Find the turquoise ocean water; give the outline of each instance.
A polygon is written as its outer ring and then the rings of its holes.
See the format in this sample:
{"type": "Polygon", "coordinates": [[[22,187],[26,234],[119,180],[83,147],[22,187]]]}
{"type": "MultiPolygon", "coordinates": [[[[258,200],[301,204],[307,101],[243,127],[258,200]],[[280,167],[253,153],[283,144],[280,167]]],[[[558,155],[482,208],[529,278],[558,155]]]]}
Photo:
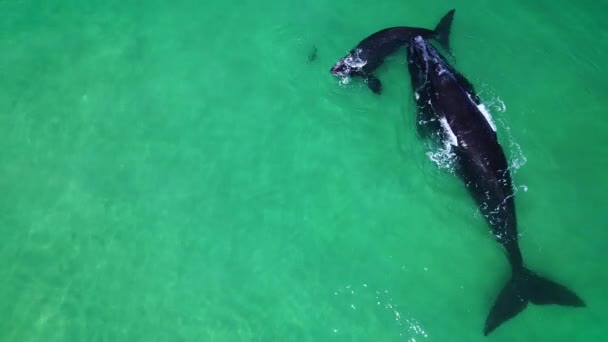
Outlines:
{"type": "Polygon", "coordinates": [[[606,213],[608,105],[608,30],[605,23],[606,1],[419,1],[389,0],[375,3],[350,1],[243,1],[226,3],[191,1],[64,1],[45,2],[0,0],[0,204],[0,342],[114,341],[603,341],[608,321],[608,272],[605,264],[608,242],[606,213]],[[529,267],[575,290],[589,305],[583,309],[531,306],[486,338],[481,334],[486,315],[509,274],[507,261],[459,180],[435,162],[439,156],[415,135],[414,108],[403,49],[394,55],[376,72],[385,85],[382,96],[373,95],[358,79],[344,85],[330,75],[329,68],[362,38],[388,25],[433,26],[449,8],[456,8],[451,39],[454,66],[476,86],[498,125],[498,134],[512,165],[523,255],[529,267]],[[309,63],[308,56],[316,46],[317,58],[309,63]]]}

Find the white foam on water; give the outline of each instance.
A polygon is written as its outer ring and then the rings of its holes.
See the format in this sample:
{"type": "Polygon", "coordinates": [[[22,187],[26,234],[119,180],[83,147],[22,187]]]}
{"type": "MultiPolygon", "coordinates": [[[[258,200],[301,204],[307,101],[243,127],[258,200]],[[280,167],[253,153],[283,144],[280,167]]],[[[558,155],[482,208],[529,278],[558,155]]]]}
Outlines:
{"type": "Polygon", "coordinates": [[[444,145],[438,148],[435,147],[435,149],[431,148],[431,150],[426,152],[427,157],[440,169],[448,171],[450,173],[454,173],[454,169],[455,155],[452,150],[452,145],[449,143],[444,143],[444,145]]]}
{"type": "MultiPolygon", "coordinates": [[[[497,130],[496,126],[492,117],[492,116],[486,107],[484,103],[480,103],[482,104],[477,105],[477,103],[476,106],[478,109],[483,115],[486,120],[486,121],[490,126],[495,133],[497,130]]],[[[475,103],[474,99],[471,95],[467,93],[467,95],[469,98],[471,102],[475,103]]]]}
{"type": "MultiPolygon", "coordinates": [[[[421,321],[414,317],[410,311],[403,308],[393,300],[392,295],[388,290],[376,289],[366,281],[358,285],[348,285],[334,291],[334,295],[338,296],[348,311],[348,315],[355,315],[359,314],[357,308],[361,306],[361,311],[379,310],[387,319],[391,319],[395,324],[398,331],[398,335],[408,341],[420,341],[429,337],[421,321]]],[[[336,334],[340,334],[344,329],[335,324],[330,329],[331,333],[336,334]]]]}
{"type": "Polygon", "coordinates": [[[441,117],[439,120],[442,127],[447,135],[449,143],[454,146],[458,146],[458,141],[456,135],[454,134],[445,117],[441,117]]]}
{"type": "Polygon", "coordinates": [[[499,122],[504,129],[506,141],[508,144],[509,151],[508,155],[510,156],[509,169],[514,173],[521,168],[527,163],[527,158],[523,151],[521,147],[514,138],[511,132],[511,128],[502,120],[499,120],[499,122]]]}
{"type": "Polygon", "coordinates": [[[342,85],[346,85],[350,83],[351,79],[350,77],[346,76],[344,77],[340,77],[339,84],[342,85]]]}
{"type": "MultiPolygon", "coordinates": [[[[408,318],[410,319],[406,319],[406,321],[408,325],[409,330],[413,333],[419,336],[424,338],[428,338],[428,335],[421,323],[416,319],[414,318],[408,318]]],[[[408,340],[413,342],[417,340],[413,337],[408,340]]]]}
{"type": "Polygon", "coordinates": [[[477,106],[477,107],[484,116],[486,120],[491,127],[494,132],[496,132],[496,126],[491,115],[483,103],[477,106]]]}
{"type": "Polygon", "coordinates": [[[505,103],[504,102],[498,95],[492,94],[492,96],[489,101],[484,101],[484,102],[491,110],[495,112],[503,113],[505,112],[507,108],[505,103]]]}

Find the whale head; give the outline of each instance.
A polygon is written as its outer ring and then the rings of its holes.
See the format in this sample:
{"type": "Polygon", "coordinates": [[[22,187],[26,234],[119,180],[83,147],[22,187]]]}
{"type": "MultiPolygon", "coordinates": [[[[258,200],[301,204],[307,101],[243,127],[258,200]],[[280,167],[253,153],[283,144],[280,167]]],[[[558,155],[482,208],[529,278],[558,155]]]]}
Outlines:
{"type": "Polygon", "coordinates": [[[454,72],[447,62],[433,46],[420,36],[415,36],[410,42],[408,48],[408,65],[410,69],[410,73],[415,74],[417,81],[423,80],[424,82],[429,81],[435,84],[448,80],[454,79],[454,72]]]}
{"type": "Polygon", "coordinates": [[[351,75],[360,73],[367,62],[360,54],[361,50],[359,49],[351,52],[339,60],[331,69],[332,75],[339,77],[346,77],[351,75]]]}
{"type": "Polygon", "coordinates": [[[427,64],[431,59],[429,52],[429,47],[427,42],[420,36],[415,36],[410,42],[408,49],[408,55],[411,60],[415,60],[418,63],[423,64],[427,64]]]}

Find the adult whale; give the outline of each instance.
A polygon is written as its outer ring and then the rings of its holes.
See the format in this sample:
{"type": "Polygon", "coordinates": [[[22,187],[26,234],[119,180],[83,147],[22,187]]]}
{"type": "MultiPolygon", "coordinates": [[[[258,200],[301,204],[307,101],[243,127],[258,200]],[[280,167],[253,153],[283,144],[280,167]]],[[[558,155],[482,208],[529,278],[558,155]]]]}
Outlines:
{"type": "Polygon", "coordinates": [[[424,28],[410,27],[393,27],[384,29],[374,33],[364,39],[344,57],[337,61],[330,71],[335,77],[341,77],[360,76],[364,78],[365,82],[374,93],[380,94],[381,90],[381,83],[379,79],[373,75],[373,71],[382,64],[385,58],[400,47],[405,45],[415,36],[420,36],[426,38],[433,38],[444,48],[449,51],[449,37],[455,9],[452,9],[443,16],[434,30],[424,28]]]}
{"type": "Polygon", "coordinates": [[[485,218],[497,240],[505,249],[511,268],[511,278],[503,288],[495,301],[485,322],[484,335],[487,335],[499,326],[522,311],[530,301],[535,304],[555,304],[578,307],[582,307],[586,304],[572,291],[527,269],[524,264],[518,242],[517,226],[514,197],[511,177],[505,155],[497,138],[495,125],[468,80],[454,69],[436,49],[421,37],[417,36],[413,38],[408,48],[408,66],[418,110],[418,123],[420,131],[428,136],[438,137],[455,154],[455,168],[485,218]]]}

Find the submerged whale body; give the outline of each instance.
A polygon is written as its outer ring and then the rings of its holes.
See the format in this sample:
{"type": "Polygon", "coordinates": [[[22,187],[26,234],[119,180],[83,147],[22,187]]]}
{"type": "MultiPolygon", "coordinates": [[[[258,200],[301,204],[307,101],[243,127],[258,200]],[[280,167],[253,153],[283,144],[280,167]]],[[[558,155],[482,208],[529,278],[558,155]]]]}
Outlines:
{"type": "Polygon", "coordinates": [[[412,27],[393,27],[384,29],[374,33],[361,41],[347,55],[342,58],[331,68],[331,72],[334,76],[339,77],[361,76],[372,91],[378,95],[381,91],[381,83],[379,79],[373,75],[373,71],[383,63],[385,58],[394,52],[400,47],[408,44],[411,39],[416,36],[434,39],[440,43],[445,49],[449,51],[449,36],[455,10],[453,9],[444,15],[434,30],[424,28],[412,27]]]}
{"type": "Polygon", "coordinates": [[[502,148],[498,141],[494,123],[477,96],[471,83],[453,68],[438,51],[421,36],[412,37],[408,49],[408,66],[418,111],[417,128],[426,137],[432,136],[437,137],[448,146],[455,156],[455,170],[463,182],[485,218],[498,243],[503,246],[511,267],[511,277],[500,292],[487,317],[483,331],[486,336],[498,327],[524,310],[529,302],[539,305],[550,304],[578,307],[586,306],[583,300],[568,288],[533,272],[525,267],[518,243],[517,223],[513,188],[507,161],[502,148]]]}

